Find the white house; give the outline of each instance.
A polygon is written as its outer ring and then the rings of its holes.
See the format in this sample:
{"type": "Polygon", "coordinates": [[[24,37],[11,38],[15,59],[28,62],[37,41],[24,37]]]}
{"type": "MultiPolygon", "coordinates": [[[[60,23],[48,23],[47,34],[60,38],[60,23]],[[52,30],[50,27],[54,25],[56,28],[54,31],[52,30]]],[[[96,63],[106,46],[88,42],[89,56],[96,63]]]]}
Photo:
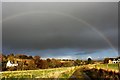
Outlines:
{"type": "Polygon", "coordinates": [[[11,61],[8,61],[6,65],[6,67],[11,67],[18,66],[18,64],[12,64],[11,61]]]}
{"type": "Polygon", "coordinates": [[[114,63],[120,63],[120,59],[115,60],[117,59],[115,59],[111,62],[114,63]]]}

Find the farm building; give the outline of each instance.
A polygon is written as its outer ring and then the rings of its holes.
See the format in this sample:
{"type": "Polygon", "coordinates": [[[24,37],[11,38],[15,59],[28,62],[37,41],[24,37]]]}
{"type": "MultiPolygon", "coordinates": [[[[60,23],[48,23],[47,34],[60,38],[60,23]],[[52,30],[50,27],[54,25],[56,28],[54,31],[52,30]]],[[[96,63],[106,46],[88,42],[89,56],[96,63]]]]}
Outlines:
{"type": "Polygon", "coordinates": [[[116,63],[120,63],[120,59],[113,59],[113,61],[111,62],[116,63]]]}
{"type": "Polygon", "coordinates": [[[110,64],[120,63],[120,59],[118,58],[110,58],[108,62],[110,64]]]}
{"type": "Polygon", "coordinates": [[[17,66],[22,63],[25,65],[26,64],[34,64],[34,60],[30,59],[20,59],[14,58],[14,62],[13,62],[9,60],[8,61],[6,65],[6,67],[13,67],[17,66]]]}
{"type": "Polygon", "coordinates": [[[9,60],[6,65],[6,67],[14,67],[19,65],[17,64],[18,63],[14,64],[9,60]]]}

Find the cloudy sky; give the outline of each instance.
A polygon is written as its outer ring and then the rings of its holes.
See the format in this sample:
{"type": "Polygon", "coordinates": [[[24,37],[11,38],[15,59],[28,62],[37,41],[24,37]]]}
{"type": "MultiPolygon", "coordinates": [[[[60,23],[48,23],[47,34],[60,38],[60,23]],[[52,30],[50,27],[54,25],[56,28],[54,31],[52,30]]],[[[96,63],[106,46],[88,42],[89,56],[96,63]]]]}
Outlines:
{"type": "Polygon", "coordinates": [[[81,59],[85,59],[89,57],[96,59],[99,58],[110,57],[114,57],[118,56],[117,46],[118,42],[118,3],[116,2],[108,3],[110,2],[104,3],[95,3],[97,2],[92,3],[86,2],[87,3],[77,2],[79,3],[74,2],[68,3],[70,2],[60,3],[50,2],[43,3],[45,2],[33,3],[28,2],[16,3],[14,2],[8,3],[7,2],[2,4],[2,9],[3,7],[2,14],[2,21],[3,19],[2,26],[2,50],[3,54],[15,53],[16,54],[40,55],[43,58],[67,58],[74,59],[78,58],[81,59]]]}

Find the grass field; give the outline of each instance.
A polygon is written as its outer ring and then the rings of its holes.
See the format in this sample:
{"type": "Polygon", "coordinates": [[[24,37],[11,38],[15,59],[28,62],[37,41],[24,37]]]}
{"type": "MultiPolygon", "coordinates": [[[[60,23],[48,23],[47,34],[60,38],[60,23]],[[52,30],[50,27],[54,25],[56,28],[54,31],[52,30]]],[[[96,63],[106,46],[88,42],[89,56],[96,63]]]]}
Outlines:
{"type": "Polygon", "coordinates": [[[116,71],[117,70],[118,72],[118,64],[96,64],[96,67],[95,64],[91,64],[89,65],[80,66],[72,67],[65,67],[59,68],[45,69],[34,70],[30,70],[16,71],[8,71],[0,72],[2,74],[0,76],[2,80],[7,80],[7,78],[11,79],[12,80],[24,80],[24,78],[64,78],[64,80],[70,78],[68,77],[72,76],[75,71],[80,68],[85,67],[89,67],[96,68],[94,67],[98,68],[110,70],[112,70],[116,71]],[[16,78],[18,79],[13,79],[16,78]]]}
{"type": "Polygon", "coordinates": [[[107,69],[114,70],[118,70],[118,64],[100,64],[98,65],[97,66],[97,67],[107,69]]]}
{"type": "Polygon", "coordinates": [[[20,79],[27,78],[66,78],[66,79],[70,77],[74,72],[75,70],[79,68],[80,67],[62,67],[64,68],[60,68],[46,69],[32,70],[15,71],[9,71],[1,72],[2,74],[1,78],[4,80],[8,78],[12,78],[10,79],[16,78],[20,79]]]}
{"type": "Polygon", "coordinates": [[[118,64],[92,64],[87,66],[90,68],[95,68],[99,69],[102,68],[100,69],[110,70],[118,72],[119,71],[118,66],[118,64]]]}

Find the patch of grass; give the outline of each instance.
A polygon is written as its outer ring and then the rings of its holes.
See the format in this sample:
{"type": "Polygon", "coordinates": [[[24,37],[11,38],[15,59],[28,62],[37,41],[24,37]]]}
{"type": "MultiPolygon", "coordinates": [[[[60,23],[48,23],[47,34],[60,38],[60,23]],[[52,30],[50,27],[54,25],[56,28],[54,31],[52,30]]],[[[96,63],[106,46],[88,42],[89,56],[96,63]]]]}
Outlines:
{"type": "Polygon", "coordinates": [[[60,74],[59,78],[62,78],[59,80],[66,80],[70,78],[76,70],[80,68],[82,66],[78,66],[73,69],[67,71],[61,74],[60,74]]]}
{"type": "Polygon", "coordinates": [[[100,64],[96,66],[100,68],[115,70],[118,70],[118,64],[100,64]]]}
{"type": "Polygon", "coordinates": [[[9,79],[12,78],[12,80],[17,78],[17,80],[23,79],[26,78],[60,78],[63,76],[60,76],[62,73],[63,75],[64,77],[65,78],[70,76],[70,74],[73,74],[71,73],[77,69],[74,67],[62,67],[64,68],[60,68],[46,69],[32,70],[15,71],[8,71],[2,72],[2,78],[3,80],[9,78],[9,79]],[[64,73],[65,73],[64,75],[63,73],[64,73]]]}

